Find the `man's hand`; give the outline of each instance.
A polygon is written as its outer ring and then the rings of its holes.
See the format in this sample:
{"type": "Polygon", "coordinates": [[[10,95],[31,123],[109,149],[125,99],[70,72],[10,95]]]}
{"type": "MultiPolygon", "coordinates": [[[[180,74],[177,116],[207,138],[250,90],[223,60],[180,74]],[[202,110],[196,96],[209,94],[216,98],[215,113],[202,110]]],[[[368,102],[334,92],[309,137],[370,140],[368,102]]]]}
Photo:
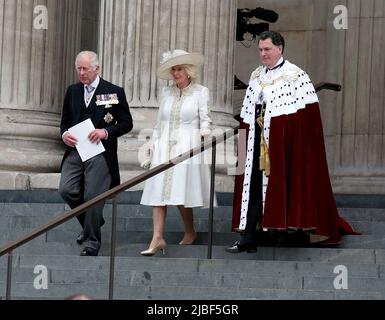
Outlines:
{"type": "Polygon", "coordinates": [[[72,135],[68,132],[63,135],[63,142],[67,145],[72,148],[75,147],[75,146],[78,141],[76,137],[72,135]]]}
{"type": "Polygon", "coordinates": [[[101,140],[105,139],[106,137],[106,130],[102,129],[95,129],[90,133],[88,137],[92,143],[96,143],[99,144],[101,140]]]}

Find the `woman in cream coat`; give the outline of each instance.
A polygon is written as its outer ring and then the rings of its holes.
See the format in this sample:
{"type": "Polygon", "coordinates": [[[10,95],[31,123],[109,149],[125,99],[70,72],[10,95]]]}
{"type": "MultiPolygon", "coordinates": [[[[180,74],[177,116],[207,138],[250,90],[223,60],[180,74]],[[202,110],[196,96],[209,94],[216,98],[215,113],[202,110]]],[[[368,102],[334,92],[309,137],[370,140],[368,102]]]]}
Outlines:
{"type": "MultiPolygon", "coordinates": [[[[211,134],[210,126],[211,122],[209,108],[209,89],[196,83],[197,73],[197,66],[201,65],[204,59],[202,55],[179,50],[163,53],[162,60],[157,73],[161,79],[174,80],[174,85],[162,89],[160,96],[160,104],[156,123],[150,145],[151,168],[168,161],[178,155],[200,145],[202,138],[211,134]]],[[[192,244],[197,236],[193,222],[193,207],[209,207],[210,168],[204,159],[204,154],[199,154],[147,180],[142,195],[141,204],[153,206],[153,237],[148,249],[141,252],[142,255],[151,256],[161,249],[164,254],[166,243],[163,237],[164,227],[168,205],[177,205],[184,223],[184,236],[180,244],[192,244]]]]}

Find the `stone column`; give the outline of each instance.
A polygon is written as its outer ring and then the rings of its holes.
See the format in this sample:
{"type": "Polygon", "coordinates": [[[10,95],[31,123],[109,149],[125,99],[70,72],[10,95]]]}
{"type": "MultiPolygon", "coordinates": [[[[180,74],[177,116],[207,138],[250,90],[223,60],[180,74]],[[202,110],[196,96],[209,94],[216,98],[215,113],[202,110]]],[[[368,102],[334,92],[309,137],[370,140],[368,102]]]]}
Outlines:
{"type": "Polygon", "coordinates": [[[384,77],[385,67],[384,55],[385,47],[385,35],[383,31],[385,27],[385,2],[381,0],[350,0],[340,1],[334,0],[329,2],[329,22],[327,32],[327,48],[329,48],[332,59],[328,59],[327,64],[329,79],[338,83],[342,83],[342,93],[336,96],[333,105],[333,114],[329,113],[328,120],[332,121],[334,128],[333,151],[333,170],[332,174],[334,191],[338,193],[385,194],[385,140],[384,93],[385,81],[384,77]],[[344,4],[348,10],[348,30],[334,30],[332,22],[334,18],[332,14],[334,5],[344,4]]]}
{"type": "Polygon", "coordinates": [[[75,71],[73,61],[78,50],[81,4],[81,0],[46,0],[37,2],[33,0],[1,0],[0,5],[0,77],[0,148],[2,152],[0,159],[0,189],[23,189],[30,188],[32,176],[37,173],[51,173],[58,172],[63,151],[59,136],[59,125],[62,101],[65,88],[68,84],[74,81],[75,71]],[[38,29],[34,21],[43,11],[34,11],[37,5],[45,6],[48,14],[41,19],[49,18],[47,28],[38,29]]]}
{"type": "Polygon", "coordinates": [[[134,176],[139,168],[137,156],[137,149],[144,141],[138,141],[138,135],[144,128],[153,128],[155,118],[158,108],[158,93],[161,87],[167,85],[167,81],[157,79],[156,71],[161,53],[177,48],[204,54],[205,58],[205,65],[201,70],[199,82],[210,89],[213,120],[217,127],[226,129],[237,124],[233,119],[232,95],[233,89],[233,67],[235,34],[236,0],[101,0],[99,40],[99,52],[102,64],[102,75],[105,79],[125,88],[126,93],[134,120],[134,129],[130,134],[123,137],[120,142],[119,156],[123,179],[134,176]]]}

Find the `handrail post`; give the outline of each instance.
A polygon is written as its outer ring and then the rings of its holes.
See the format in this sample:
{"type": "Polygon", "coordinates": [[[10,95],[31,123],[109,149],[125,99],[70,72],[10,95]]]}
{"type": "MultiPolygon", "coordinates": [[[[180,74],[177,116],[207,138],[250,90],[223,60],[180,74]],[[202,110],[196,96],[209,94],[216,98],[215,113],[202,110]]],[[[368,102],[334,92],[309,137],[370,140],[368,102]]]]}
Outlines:
{"type": "Polygon", "coordinates": [[[115,195],[113,199],[112,212],[111,233],[111,242],[110,263],[109,284],[109,300],[113,300],[114,282],[115,257],[116,241],[116,228],[117,206],[117,199],[115,195]]]}
{"type": "Polygon", "coordinates": [[[212,137],[212,156],[211,171],[210,192],[210,206],[209,210],[208,233],[208,242],[207,259],[211,259],[212,258],[212,254],[213,232],[213,227],[214,205],[214,200],[215,182],[215,178],[216,156],[216,137],[212,137]]]}
{"type": "Polygon", "coordinates": [[[6,292],[6,300],[10,300],[11,298],[11,290],[12,272],[12,252],[11,250],[8,254],[7,271],[7,275],[6,292]]]}

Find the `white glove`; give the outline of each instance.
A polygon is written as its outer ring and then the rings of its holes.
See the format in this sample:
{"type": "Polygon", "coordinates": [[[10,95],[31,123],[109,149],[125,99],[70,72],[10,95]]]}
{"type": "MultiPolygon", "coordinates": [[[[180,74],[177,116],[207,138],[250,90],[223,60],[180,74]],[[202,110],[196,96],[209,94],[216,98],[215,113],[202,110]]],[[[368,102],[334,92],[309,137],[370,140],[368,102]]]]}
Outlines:
{"type": "Polygon", "coordinates": [[[147,150],[146,151],[146,159],[139,165],[144,169],[149,169],[151,165],[153,154],[153,144],[149,144],[149,146],[147,150]]]}
{"type": "Polygon", "coordinates": [[[211,130],[208,128],[202,128],[201,130],[200,128],[200,133],[201,137],[207,137],[211,135],[211,130]]]}
{"type": "Polygon", "coordinates": [[[147,159],[141,163],[140,166],[141,167],[146,170],[150,168],[151,166],[151,160],[149,159],[147,159]]]}

